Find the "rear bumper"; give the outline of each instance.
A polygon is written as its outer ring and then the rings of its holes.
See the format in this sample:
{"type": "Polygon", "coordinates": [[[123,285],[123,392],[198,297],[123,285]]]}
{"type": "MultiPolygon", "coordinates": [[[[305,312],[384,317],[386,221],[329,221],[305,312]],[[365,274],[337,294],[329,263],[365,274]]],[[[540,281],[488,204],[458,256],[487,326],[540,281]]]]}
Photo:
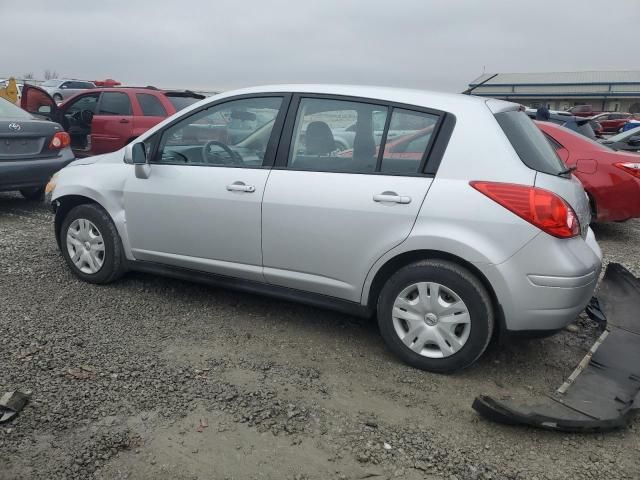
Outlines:
{"type": "Polygon", "coordinates": [[[44,187],[52,175],[72,162],[75,158],[70,148],[65,148],[58,157],[38,159],[29,159],[10,161],[4,161],[0,162],[0,191],[18,190],[18,189],[34,187],[44,187]]]}
{"type": "Polygon", "coordinates": [[[578,238],[567,240],[560,240],[541,233],[516,254],[506,261],[498,265],[476,264],[492,285],[504,313],[505,328],[507,332],[534,334],[536,331],[549,332],[561,329],[573,321],[589,302],[596,287],[601,268],[602,254],[590,229],[586,239],[578,238]]]}
{"type": "Polygon", "coordinates": [[[589,315],[606,329],[573,372],[553,394],[529,400],[525,405],[506,399],[498,399],[483,395],[476,398],[472,407],[486,418],[502,423],[527,425],[545,429],[575,432],[602,431],[625,427],[634,410],[640,408],[640,325],[637,313],[640,308],[640,280],[619,264],[609,263],[599,290],[599,301],[591,304],[589,315]]]}

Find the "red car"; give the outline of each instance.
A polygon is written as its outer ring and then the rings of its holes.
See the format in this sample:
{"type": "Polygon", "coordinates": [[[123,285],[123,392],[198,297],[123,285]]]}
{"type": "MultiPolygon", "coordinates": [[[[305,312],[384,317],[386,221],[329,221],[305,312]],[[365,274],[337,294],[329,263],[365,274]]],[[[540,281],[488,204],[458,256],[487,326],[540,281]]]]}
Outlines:
{"type": "Polygon", "coordinates": [[[591,117],[596,115],[602,113],[601,111],[594,111],[592,105],[578,105],[569,109],[568,112],[575,116],[584,117],[591,117]]]}
{"type": "Polygon", "coordinates": [[[582,183],[589,197],[594,221],[623,221],[633,218],[640,217],[640,157],[636,154],[612,150],[568,129],[549,122],[536,122],[553,146],[560,157],[568,167],[575,167],[574,174],[582,183]]]}
{"type": "Polygon", "coordinates": [[[621,113],[617,112],[613,113],[604,113],[591,118],[601,124],[603,129],[605,133],[615,133],[619,132],[622,128],[628,121],[637,118],[633,114],[627,113],[621,113]]]}
{"type": "Polygon", "coordinates": [[[137,137],[169,116],[205,97],[204,96],[187,91],[164,91],[152,87],[140,88],[127,87],[107,88],[97,88],[85,91],[73,96],[58,106],[44,89],[30,85],[24,85],[20,107],[32,114],[48,118],[61,124],[71,137],[71,146],[77,157],[81,157],[112,152],[121,148],[137,137]]]}

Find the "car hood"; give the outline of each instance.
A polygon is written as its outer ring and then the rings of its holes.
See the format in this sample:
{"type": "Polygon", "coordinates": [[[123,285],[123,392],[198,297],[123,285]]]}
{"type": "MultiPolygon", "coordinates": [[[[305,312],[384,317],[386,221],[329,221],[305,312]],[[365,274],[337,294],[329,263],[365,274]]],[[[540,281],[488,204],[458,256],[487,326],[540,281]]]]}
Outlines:
{"type": "Polygon", "coordinates": [[[90,165],[98,163],[123,163],[124,159],[124,153],[123,149],[117,151],[106,154],[80,158],[70,163],[67,167],[90,165]]]}

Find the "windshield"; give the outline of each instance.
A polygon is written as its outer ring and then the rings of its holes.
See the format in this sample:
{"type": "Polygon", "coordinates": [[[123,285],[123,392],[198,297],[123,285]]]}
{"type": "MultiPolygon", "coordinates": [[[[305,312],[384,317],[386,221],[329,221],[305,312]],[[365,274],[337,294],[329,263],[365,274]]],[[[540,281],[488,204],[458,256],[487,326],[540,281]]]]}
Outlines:
{"type": "Polygon", "coordinates": [[[177,111],[181,110],[199,101],[200,98],[189,97],[183,96],[175,96],[167,95],[167,97],[173,105],[177,111]]]}
{"type": "Polygon", "coordinates": [[[44,87],[55,87],[59,86],[61,82],[58,80],[47,80],[41,85],[44,87]]]}
{"type": "Polygon", "coordinates": [[[510,142],[523,163],[533,170],[554,175],[566,169],[566,168],[543,134],[526,114],[520,111],[509,111],[496,114],[495,117],[510,142]]]}
{"type": "Polygon", "coordinates": [[[636,135],[640,135],[640,125],[639,127],[632,129],[610,137],[603,143],[611,143],[618,142],[622,141],[623,142],[627,140],[631,137],[636,135]]]}
{"type": "Polygon", "coordinates": [[[30,114],[8,101],[6,99],[0,98],[0,117],[4,118],[19,119],[30,119],[32,118],[30,114]]]}

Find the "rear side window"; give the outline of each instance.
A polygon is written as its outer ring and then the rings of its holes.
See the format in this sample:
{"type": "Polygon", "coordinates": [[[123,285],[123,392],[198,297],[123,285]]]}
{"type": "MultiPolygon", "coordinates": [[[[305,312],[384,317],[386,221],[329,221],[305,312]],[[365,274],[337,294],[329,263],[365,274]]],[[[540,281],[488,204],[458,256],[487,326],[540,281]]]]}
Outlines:
{"type": "Polygon", "coordinates": [[[541,172],[556,175],[566,168],[543,134],[525,113],[518,111],[509,111],[496,114],[495,117],[510,142],[523,163],[532,169],[541,172]]]}
{"type": "Polygon", "coordinates": [[[431,114],[400,109],[394,109],[392,114],[384,150],[380,171],[389,174],[415,174],[419,172],[419,168],[431,139],[439,117],[431,114]]]}
{"type": "Polygon", "coordinates": [[[173,96],[167,95],[167,97],[174,107],[177,112],[199,101],[201,99],[197,98],[184,96],[173,96]]]}
{"type": "Polygon", "coordinates": [[[129,97],[126,93],[118,92],[106,92],[102,94],[98,115],[131,115],[131,105],[129,97]]]}
{"type": "Polygon", "coordinates": [[[154,96],[150,94],[139,94],[135,94],[142,110],[144,116],[160,116],[164,117],[168,115],[164,108],[160,101],[154,96]]]}

